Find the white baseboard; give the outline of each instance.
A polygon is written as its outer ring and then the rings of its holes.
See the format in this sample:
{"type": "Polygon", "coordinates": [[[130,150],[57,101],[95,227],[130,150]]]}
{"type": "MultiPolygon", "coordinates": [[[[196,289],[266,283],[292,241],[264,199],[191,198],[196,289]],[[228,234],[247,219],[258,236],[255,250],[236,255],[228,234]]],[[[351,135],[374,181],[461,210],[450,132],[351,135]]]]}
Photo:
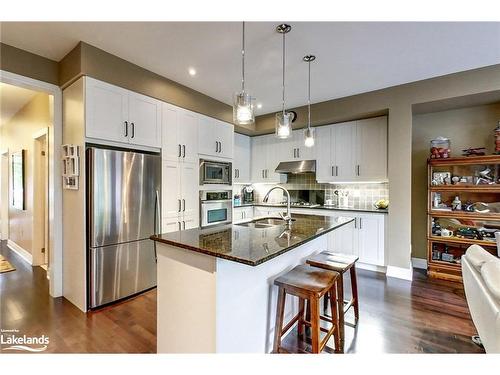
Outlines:
{"type": "Polygon", "coordinates": [[[419,269],[423,269],[427,270],[427,260],[425,259],[412,257],[412,267],[415,268],[419,269]]]}
{"type": "Polygon", "coordinates": [[[391,266],[387,266],[387,269],[386,276],[396,278],[412,281],[413,272],[413,268],[406,268],[391,266]]]}
{"type": "Polygon", "coordinates": [[[29,252],[17,244],[13,241],[9,239],[7,242],[7,246],[18,255],[25,261],[30,265],[32,265],[32,260],[33,262],[32,256],[29,252]]]}
{"type": "Polygon", "coordinates": [[[368,264],[362,263],[358,261],[356,264],[356,268],[358,269],[362,269],[377,272],[382,273],[386,273],[386,267],[368,264]]]}

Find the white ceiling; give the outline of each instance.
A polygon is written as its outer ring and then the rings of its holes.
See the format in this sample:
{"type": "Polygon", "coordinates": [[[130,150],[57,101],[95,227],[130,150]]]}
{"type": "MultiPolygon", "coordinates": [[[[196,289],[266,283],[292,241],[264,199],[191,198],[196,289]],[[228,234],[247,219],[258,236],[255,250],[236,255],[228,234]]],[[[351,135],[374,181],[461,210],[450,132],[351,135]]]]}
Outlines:
{"type": "Polygon", "coordinates": [[[0,127],[7,122],[22,108],[38,93],[32,90],[26,89],[8,84],[0,82],[0,127]]]}
{"type": "MultiPolygon", "coordinates": [[[[312,64],[312,102],[319,102],[451,73],[500,63],[500,23],[442,23],[290,22],[292,29],[287,38],[287,106],[293,107],[305,104],[307,100],[307,66],[301,59],[305,54],[314,53],[318,59],[312,64]]],[[[21,23],[1,23],[1,38],[3,42],[58,61],[81,40],[231,105],[232,94],[240,88],[241,64],[241,23],[213,22],[106,22],[102,23],[62,22],[21,23]],[[188,67],[194,67],[198,73],[193,78],[188,74],[188,67]]],[[[249,92],[263,105],[260,114],[279,110],[281,103],[281,36],[274,31],[278,22],[255,22],[247,24],[246,85],[249,92]]]]}

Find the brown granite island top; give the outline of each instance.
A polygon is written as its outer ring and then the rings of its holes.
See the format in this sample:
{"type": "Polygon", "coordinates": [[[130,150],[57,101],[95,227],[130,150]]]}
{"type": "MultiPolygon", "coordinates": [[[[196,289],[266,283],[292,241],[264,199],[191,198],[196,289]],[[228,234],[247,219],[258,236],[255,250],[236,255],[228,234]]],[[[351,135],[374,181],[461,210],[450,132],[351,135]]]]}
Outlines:
{"type": "Polygon", "coordinates": [[[197,228],[151,236],[152,240],[169,245],[252,266],[256,266],[272,259],[316,238],[351,222],[355,218],[297,214],[292,214],[293,222],[289,229],[285,223],[266,227],[260,227],[252,225],[248,226],[240,225],[243,223],[223,225],[204,229],[197,228]]]}

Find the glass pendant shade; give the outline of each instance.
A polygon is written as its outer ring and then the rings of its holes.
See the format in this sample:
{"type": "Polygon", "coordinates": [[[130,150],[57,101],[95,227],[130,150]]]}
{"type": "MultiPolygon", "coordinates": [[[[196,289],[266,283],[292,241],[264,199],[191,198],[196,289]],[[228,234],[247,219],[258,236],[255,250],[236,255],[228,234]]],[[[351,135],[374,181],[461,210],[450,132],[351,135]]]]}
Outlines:
{"type": "Polygon", "coordinates": [[[242,91],[235,94],[233,102],[233,122],[240,125],[246,125],[254,123],[254,113],[251,96],[247,92],[242,91]]]}
{"type": "Polygon", "coordinates": [[[292,112],[277,112],[276,115],[275,125],[276,131],[276,137],[282,139],[289,138],[292,134],[292,128],[291,126],[294,115],[292,112]]]}
{"type": "Polygon", "coordinates": [[[304,139],[305,139],[304,143],[306,147],[313,147],[315,143],[315,139],[314,128],[306,128],[304,132],[304,139]]]}

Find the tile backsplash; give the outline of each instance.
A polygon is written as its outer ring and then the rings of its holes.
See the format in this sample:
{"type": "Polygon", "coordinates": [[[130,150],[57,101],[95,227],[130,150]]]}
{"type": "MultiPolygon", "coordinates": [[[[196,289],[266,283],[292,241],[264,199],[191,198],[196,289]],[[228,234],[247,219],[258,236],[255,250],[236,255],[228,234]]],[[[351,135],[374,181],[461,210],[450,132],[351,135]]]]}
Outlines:
{"type": "MultiPolygon", "coordinates": [[[[315,174],[312,173],[289,175],[286,183],[278,184],[290,190],[325,190],[325,201],[331,199],[336,205],[337,201],[337,197],[334,192],[338,190],[348,191],[348,203],[349,207],[371,207],[378,199],[388,199],[388,183],[363,183],[341,184],[328,184],[317,183],[315,174]]],[[[256,202],[261,202],[267,192],[273,185],[271,184],[253,184],[254,188],[254,197],[256,202]]],[[[283,201],[282,191],[276,190],[270,196],[269,202],[274,203],[278,203],[283,201]]],[[[234,184],[234,194],[241,192],[244,185],[234,184]]]]}

